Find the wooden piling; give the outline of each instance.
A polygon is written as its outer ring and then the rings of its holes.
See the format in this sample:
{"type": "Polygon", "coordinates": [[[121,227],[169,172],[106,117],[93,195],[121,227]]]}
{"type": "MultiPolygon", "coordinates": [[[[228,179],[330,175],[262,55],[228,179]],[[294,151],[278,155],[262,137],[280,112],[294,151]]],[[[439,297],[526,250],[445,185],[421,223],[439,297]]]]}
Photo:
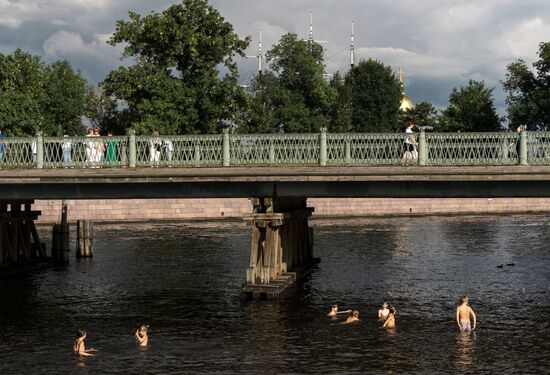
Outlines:
{"type": "Polygon", "coordinates": [[[292,198],[268,197],[266,198],[251,198],[253,209],[251,213],[244,216],[244,220],[252,226],[252,239],[250,257],[250,264],[246,273],[246,281],[242,289],[244,295],[248,297],[273,298],[277,296],[299,278],[310,272],[319,259],[313,258],[312,245],[312,232],[308,225],[308,219],[314,209],[307,207],[306,198],[292,198]]]}
{"type": "Polygon", "coordinates": [[[54,265],[61,266],[69,264],[69,227],[67,223],[57,223],[53,225],[52,242],[52,257],[54,265]]]}
{"type": "Polygon", "coordinates": [[[89,220],[77,220],[77,245],[76,258],[85,258],[93,256],[93,222],[89,220]]]}

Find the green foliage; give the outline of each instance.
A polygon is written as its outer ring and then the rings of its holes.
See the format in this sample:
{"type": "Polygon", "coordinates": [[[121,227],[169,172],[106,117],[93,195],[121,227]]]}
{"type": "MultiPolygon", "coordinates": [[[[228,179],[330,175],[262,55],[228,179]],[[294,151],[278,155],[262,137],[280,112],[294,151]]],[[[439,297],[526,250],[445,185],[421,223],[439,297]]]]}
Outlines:
{"type": "Polygon", "coordinates": [[[460,89],[454,88],[450,95],[449,106],[443,113],[441,128],[442,131],[457,132],[496,131],[501,130],[501,122],[504,120],[497,115],[493,100],[492,89],[486,88],[483,82],[470,80],[467,86],[462,86],[460,89]]]}
{"type": "Polygon", "coordinates": [[[339,73],[336,73],[330,81],[330,85],[334,93],[334,97],[329,108],[329,120],[328,131],[335,133],[344,133],[353,131],[352,122],[352,113],[351,88],[346,85],[339,73]]]}
{"type": "Polygon", "coordinates": [[[440,116],[437,109],[430,103],[426,101],[417,103],[413,109],[402,112],[400,123],[401,123],[403,128],[404,128],[407,121],[412,121],[417,127],[421,128],[426,127],[430,128],[435,131],[439,131],[440,120],[440,116]]]}
{"type": "Polygon", "coordinates": [[[399,115],[399,110],[402,94],[402,86],[390,67],[374,60],[370,59],[361,61],[346,74],[345,83],[350,89],[352,111],[351,120],[353,132],[386,132],[394,130],[398,127],[399,115]]]}
{"type": "Polygon", "coordinates": [[[324,80],[323,49],[319,44],[301,40],[294,34],[287,34],[282,36],[280,41],[267,54],[267,58],[270,62],[274,73],[269,72],[257,77],[252,84],[253,95],[250,101],[250,113],[247,124],[242,128],[243,131],[264,133],[269,132],[305,133],[318,132],[321,127],[326,127],[328,123],[328,116],[331,104],[335,95],[335,90],[324,80]]]}
{"type": "Polygon", "coordinates": [[[81,118],[84,114],[87,103],[87,81],[81,77],[81,75],[73,70],[67,61],[59,61],[54,63],[46,70],[47,78],[47,84],[44,89],[45,96],[44,101],[45,109],[44,113],[46,124],[45,128],[41,130],[46,134],[55,134],[62,135],[65,128],[71,134],[84,134],[84,128],[81,118]]]}
{"type": "Polygon", "coordinates": [[[0,125],[8,135],[14,136],[33,135],[40,131],[45,135],[61,135],[64,127],[73,133],[82,133],[84,129],[81,119],[85,112],[86,96],[86,82],[79,73],[74,71],[67,61],[58,61],[48,66],[41,61],[39,57],[24,52],[18,49],[10,55],[0,54],[0,125]]]}
{"type": "Polygon", "coordinates": [[[515,128],[520,125],[526,125],[528,129],[541,130],[546,130],[550,129],[550,42],[540,43],[538,53],[539,59],[533,65],[535,72],[531,71],[523,60],[519,60],[508,65],[507,70],[506,79],[502,82],[504,89],[507,93],[508,115],[511,128],[515,128]]]}
{"type": "Polygon", "coordinates": [[[123,123],[141,133],[151,133],[154,129],[165,134],[219,133],[223,119],[228,119],[238,123],[244,121],[237,117],[244,112],[243,107],[247,102],[246,94],[238,84],[236,63],[232,60],[235,54],[242,55],[249,43],[248,39],[242,40],[233,31],[233,27],[205,0],[185,0],[180,4],[171,6],[161,13],[153,13],[143,17],[130,11],[130,21],[119,20],[114,34],[109,43],[113,45],[125,43],[123,58],[134,57],[137,64],[129,68],[123,67],[111,72],[102,84],[105,95],[123,101],[122,109],[116,114],[116,121],[107,123],[106,127],[123,123]],[[218,66],[223,66],[228,72],[223,78],[219,78],[218,66]]]}

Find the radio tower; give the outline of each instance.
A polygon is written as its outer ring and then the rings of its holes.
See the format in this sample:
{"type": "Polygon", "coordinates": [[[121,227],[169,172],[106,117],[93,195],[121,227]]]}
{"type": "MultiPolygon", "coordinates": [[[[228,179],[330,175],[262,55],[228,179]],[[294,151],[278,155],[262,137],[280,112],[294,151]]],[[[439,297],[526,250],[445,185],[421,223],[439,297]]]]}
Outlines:
{"type": "Polygon", "coordinates": [[[350,53],[350,65],[351,69],[353,69],[355,61],[354,46],[354,21],[352,21],[351,26],[351,34],[350,53]]]}

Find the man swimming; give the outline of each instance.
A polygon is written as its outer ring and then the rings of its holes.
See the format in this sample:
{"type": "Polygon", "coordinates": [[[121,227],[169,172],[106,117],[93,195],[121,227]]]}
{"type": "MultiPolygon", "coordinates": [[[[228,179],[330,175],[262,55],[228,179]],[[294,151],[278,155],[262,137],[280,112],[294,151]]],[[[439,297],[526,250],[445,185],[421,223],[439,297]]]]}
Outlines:
{"type": "Polygon", "coordinates": [[[384,301],[381,309],[378,310],[378,319],[383,320],[385,320],[388,316],[390,312],[389,308],[388,310],[388,305],[387,301],[384,301]]]}
{"type": "Polygon", "coordinates": [[[138,346],[142,347],[146,347],[148,344],[148,326],[146,325],[141,325],[137,331],[135,332],[135,336],[138,346]]]}
{"type": "Polygon", "coordinates": [[[472,328],[471,329],[471,324],[470,315],[473,319],[473,331],[476,327],[476,316],[472,308],[468,304],[469,298],[465,295],[461,297],[461,304],[457,307],[456,314],[456,320],[459,327],[462,332],[471,332],[472,328]]]}
{"type": "Polygon", "coordinates": [[[81,330],[78,330],[76,334],[76,338],[73,344],[73,350],[75,355],[84,356],[95,356],[89,352],[93,352],[97,351],[97,350],[93,348],[87,349],[85,347],[84,341],[86,337],[86,332],[81,330]]]}
{"type": "Polygon", "coordinates": [[[335,304],[331,306],[331,311],[326,315],[332,318],[336,318],[338,314],[351,313],[352,310],[338,311],[338,306],[339,305],[335,304]]]}
{"type": "Polygon", "coordinates": [[[359,317],[359,313],[358,310],[352,310],[354,311],[349,310],[349,314],[350,314],[344,322],[340,323],[341,324],[347,324],[356,322],[360,321],[359,317]]]}
{"type": "Polygon", "coordinates": [[[395,307],[392,306],[389,310],[388,316],[387,317],[383,325],[383,328],[395,328],[395,315],[396,311],[395,307]]]}

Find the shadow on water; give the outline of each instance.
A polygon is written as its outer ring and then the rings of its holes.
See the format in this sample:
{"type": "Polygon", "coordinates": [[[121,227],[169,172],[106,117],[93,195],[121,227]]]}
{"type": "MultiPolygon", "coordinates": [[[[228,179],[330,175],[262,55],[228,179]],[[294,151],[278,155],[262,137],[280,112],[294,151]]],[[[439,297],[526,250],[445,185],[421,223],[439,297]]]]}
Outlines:
{"type": "MultiPolygon", "coordinates": [[[[239,222],[219,222],[96,225],[94,259],[72,261],[66,269],[46,271],[20,278],[0,280],[0,373],[54,374],[77,373],[349,373],[379,372],[404,373],[467,372],[540,373],[546,371],[550,355],[548,313],[550,309],[550,251],[550,226],[547,216],[378,218],[374,219],[312,220],[315,231],[315,254],[323,260],[315,271],[277,301],[242,302],[238,294],[249,258],[250,230],[239,222]],[[459,295],[467,293],[478,316],[478,329],[470,335],[458,333],[454,315],[459,295]],[[96,357],[77,359],[70,354],[75,329],[88,330],[87,345],[100,349],[96,357]],[[331,304],[336,302],[344,308],[358,308],[361,322],[343,326],[325,316],[331,304]],[[397,329],[385,330],[375,314],[384,299],[397,306],[397,329]],[[150,324],[150,344],[146,351],[136,348],[133,335],[138,324],[150,324]]],[[[41,234],[47,242],[50,234],[43,229],[41,234]]]]}

